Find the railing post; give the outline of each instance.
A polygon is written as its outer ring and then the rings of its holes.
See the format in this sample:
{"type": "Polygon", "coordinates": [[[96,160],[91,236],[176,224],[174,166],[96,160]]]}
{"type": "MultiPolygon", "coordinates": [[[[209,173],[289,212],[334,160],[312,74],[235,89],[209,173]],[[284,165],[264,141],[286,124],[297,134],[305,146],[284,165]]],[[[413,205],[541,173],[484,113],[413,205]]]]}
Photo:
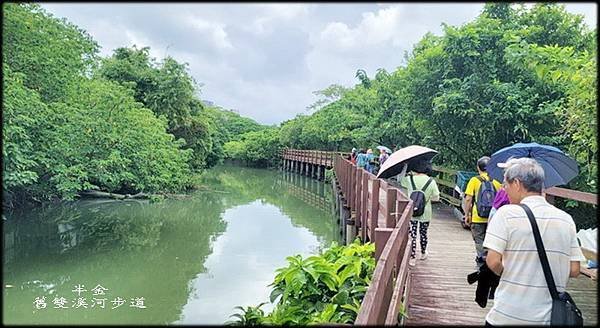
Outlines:
{"type": "Polygon", "coordinates": [[[390,236],[393,231],[393,228],[376,228],[375,231],[375,260],[378,261],[381,254],[390,236]]]}
{"type": "Polygon", "coordinates": [[[372,179],[372,191],[370,209],[371,215],[369,218],[370,222],[369,223],[369,229],[370,235],[369,237],[372,241],[375,240],[375,230],[378,224],[379,206],[380,179],[372,179]]]}
{"type": "Polygon", "coordinates": [[[351,167],[345,162],[343,162],[345,167],[346,183],[344,191],[345,195],[345,196],[347,199],[348,203],[350,203],[351,195],[350,196],[351,176],[351,167]]]}
{"type": "Polygon", "coordinates": [[[387,210],[386,223],[386,228],[394,228],[396,225],[396,189],[394,188],[388,187],[386,190],[386,206],[387,210]]]}
{"type": "Polygon", "coordinates": [[[368,200],[369,189],[368,188],[369,179],[369,175],[364,172],[362,180],[362,199],[360,228],[361,234],[361,240],[363,243],[366,242],[367,230],[368,223],[367,222],[367,210],[369,205],[368,200]]]}
{"type": "Polygon", "coordinates": [[[355,190],[354,188],[355,195],[354,199],[355,209],[354,207],[355,213],[355,217],[357,221],[360,220],[362,201],[362,185],[361,187],[362,179],[362,174],[365,170],[358,169],[356,170],[355,179],[355,190]]]}

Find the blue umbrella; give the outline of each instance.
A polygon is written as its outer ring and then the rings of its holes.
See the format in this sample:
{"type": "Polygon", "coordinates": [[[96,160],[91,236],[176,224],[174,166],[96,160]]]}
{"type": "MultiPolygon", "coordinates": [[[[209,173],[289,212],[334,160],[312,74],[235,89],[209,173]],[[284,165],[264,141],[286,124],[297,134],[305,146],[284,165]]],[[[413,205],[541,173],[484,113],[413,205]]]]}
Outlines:
{"type": "Polygon", "coordinates": [[[552,146],[535,143],[517,143],[513,145],[499,150],[492,154],[491,158],[487,166],[487,172],[492,178],[503,182],[503,169],[497,166],[498,163],[503,163],[511,158],[518,158],[527,157],[535,159],[543,167],[545,175],[544,188],[548,188],[559,185],[564,185],[577,176],[579,172],[577,164],[575,160],[569,157],[559,149],[552,146]]]}

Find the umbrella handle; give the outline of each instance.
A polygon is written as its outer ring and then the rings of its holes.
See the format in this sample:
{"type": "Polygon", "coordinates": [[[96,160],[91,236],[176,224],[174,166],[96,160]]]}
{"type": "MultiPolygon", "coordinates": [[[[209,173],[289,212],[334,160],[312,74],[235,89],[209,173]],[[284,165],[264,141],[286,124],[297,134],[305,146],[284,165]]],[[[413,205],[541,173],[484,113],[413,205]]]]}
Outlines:
{"type": "Polygon", "coordinates": [[[403,168],[399,175],[400,175],[399,179],[397,180],[401,180],[406,174],[407,169],[408,165],[409,164],[405,163],[403,168]]]}

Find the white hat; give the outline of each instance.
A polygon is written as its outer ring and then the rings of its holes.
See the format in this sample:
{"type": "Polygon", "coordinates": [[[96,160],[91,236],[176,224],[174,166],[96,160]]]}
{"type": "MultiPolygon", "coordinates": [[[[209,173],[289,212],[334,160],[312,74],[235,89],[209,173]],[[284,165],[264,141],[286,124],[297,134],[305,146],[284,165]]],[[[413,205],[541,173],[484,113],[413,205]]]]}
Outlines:
{"type": "Polygon", "coordinates": [[[505,162],[497,163],[497,166],[500,168],[507,168],[508,166],[508,162],[512,160],[512,159],[516,159],[517,157],[512,156],[508,158],[505,162]]]}

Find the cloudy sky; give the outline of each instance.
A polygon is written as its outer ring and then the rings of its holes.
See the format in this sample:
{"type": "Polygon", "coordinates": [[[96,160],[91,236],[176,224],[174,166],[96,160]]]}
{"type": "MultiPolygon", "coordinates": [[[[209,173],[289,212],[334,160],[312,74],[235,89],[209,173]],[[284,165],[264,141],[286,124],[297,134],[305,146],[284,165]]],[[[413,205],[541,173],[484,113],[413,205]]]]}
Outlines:
{"type": "MultiPolygon", "coordinates": [[[[178,3],[174,4],[152,3],[44,3],[43,7],[56,16],[63,17],[87,31],[101,46],[101,55],[109,56],[116,47],[137,45],[150,47],[152,56],[160,60],[167,54],[182,62],[187,62],[192,75],[201,86],[201,98],[228,109],[232,109],[263,124],[276,124],[294,117],[299,113],[308,113],[305,108],[319,99],[311,92],[323,89],[334,83],[350,87],[358,83],[354,76],[357,69],[364,69],[371,78],[379,67],[391,71],[403,64],[403,54],[428,31],[440,36],[442,29],[441,24],[460,25],[473,19],[481,12],[484,3],[387,3],[383,4],[369,3],[247,3],[178,3]]],[[[597,5],[593,3],[569,3],[565,5],[569,12],[583,14],[585,23],[592,28],[597,25],[597,5]]]]}

